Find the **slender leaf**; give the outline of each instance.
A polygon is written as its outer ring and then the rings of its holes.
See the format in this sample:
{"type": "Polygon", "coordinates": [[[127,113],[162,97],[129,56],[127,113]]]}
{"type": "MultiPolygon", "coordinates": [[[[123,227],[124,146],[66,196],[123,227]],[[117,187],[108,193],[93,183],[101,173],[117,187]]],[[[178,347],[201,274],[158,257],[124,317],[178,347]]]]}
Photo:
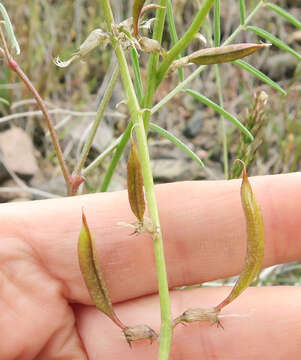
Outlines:
{"type": "Polygon", "coordinates": [[[275,82],[262,72],[243,60],[237,60],[233,61],[234,64],[247,71],[259,79],[278,91],[284,95],[286,95],[286,92],[275,82]]]}
{"type": "Polygon", "coordinates": [[[9,101],[1,97],[0,98],[0,102],[7,106],[11,105],[10,104],[9,101]]]}
{"type": "Polygon", "coordinates": [[[110,163],[110,164],[107,170],[104,178],[99,191],[102,192],[106,192],[109,186],[114,173],[126,146],[130,138],[131,130],[133,125],[131,120],[127,126],[127,127],[122,135],[122,136],[110,163]]]}
{"type": "Polygon", "coordinates": [[[214,45],[215,47],[219,47],[220,45],[221,32],[220,25],[220,0],[215,0],[214,9],[214,45]]]}
{"type": "Polygon", "coordinates": [[[202,167],[204,167],[205,166],[201,159],[185,144],[171,133],[159,126],[151,122],[149,126],[152,131],[153,131],[164,137],[177,146],[194,160],[202,167]]]}
{"type": "Polygon", "coordinates": [[[294,56],[298,59],[301,60],[301,55],[282,41],[270,33],[258,27],[254,26],[247,26],[247,28],[246,29],[251,31],[258,35],[259,36],[269,41],[276,46],[281,49],[288,52],[294,56]]]}
{"type": "Polygon", "coordinates": [[[295,26],[300,29],[301,29],[301,22],[289,13],[280,7],[274,4],[270,3],[266,3],[265,6],[266,6],[277,13],[284,18],[290,22],[295,26]]]}
{"type": "Polygon", "coordinates": [[[14,33],[13,27],[10,20],[9,16],[3,4],[1,2],[0,4],[0,11],[2,16],[4,20],[4,25],[10,41],[11,42],[11,46],[15,48],[17,56],[18,55],[21,53],[20,48],[18,42],[14,33]]]}
{"type": "Polygon", "coordinates": [[[131,48],[131,53],[130,51],[133,67],[135,80],[135,84],[137,93],[138,100],[141,107],[143,99],[144,95],[143,92],[143,87],[141,77],[139,62],[139,60],[137,52],[135,48],[131,48]]]}
{"type": "Polygon", "coordinates": [[[240,19],[241,25],[244,25],[245,23],[246,8],[245,7],[245,0],[239,0],[240,2],[240,19]]]}
{"type": "Polygon", "coordinates": [[[185,90],[185,92],[189,94],[198,100],[210,107],[221,115],[228,119],[229,120],[236,126],[252,141],[255,140],[253,136],[247,128],[235,117],[229,113],[221,107],[203,95],[193,90],[189,89],[185,90]]]}
{"type": "MultiPolygon", "coordinates": [[[[175,25],[173,14],[172,4],[171,0],[168,0],[167,5],[167,12],[168,24],[171,38],[173,47],[178,41],[178,38],[175,25]]],[[[180,82],[181,80],[181,83],[184,79],[184,73],[182,68],[180,68],[178,70],[180,82]]],[[[180,54],[179,53],[178,58],[182,55],[180,54]]]]}

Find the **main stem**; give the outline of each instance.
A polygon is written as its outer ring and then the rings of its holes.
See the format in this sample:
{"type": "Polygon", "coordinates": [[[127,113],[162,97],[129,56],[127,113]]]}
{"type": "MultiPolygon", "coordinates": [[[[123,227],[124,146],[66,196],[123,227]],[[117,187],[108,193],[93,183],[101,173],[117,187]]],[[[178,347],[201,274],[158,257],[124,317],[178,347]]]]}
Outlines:
{"type": "MultiPolygon", "coordinates": [[[[137,143],[144,181],[144,185],[149,215],[154,225],[158,231],[154,239],[154,250],[158,280],[158,285],[161,313],[161,326],[159,352],[158,360],[169,360],[169,355],[172,336],[172,326],[170,306],[170,301],[166,268],[164,254],[163,242],[157,205],[154,188],[152,172],[151,168],[146,135],[142,115],[130,75],[124,52],[121,46],[113,36],[111,36],[112,44],[115,50],[119,65],[120,72],[123,85],[127,98],[128,105],[137,138],[137,143]]],[[[110,4],[108,0],[100,0],[102,5],[108,30],[110,33],[114,20],[110,4]]]]}

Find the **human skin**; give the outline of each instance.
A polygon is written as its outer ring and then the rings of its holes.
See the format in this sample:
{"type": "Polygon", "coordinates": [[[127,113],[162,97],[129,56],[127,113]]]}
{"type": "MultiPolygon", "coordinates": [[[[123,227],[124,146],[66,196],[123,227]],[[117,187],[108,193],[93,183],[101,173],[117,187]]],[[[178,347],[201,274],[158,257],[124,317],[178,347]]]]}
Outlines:
{"type": "MultiPolygon", "coordinates": [[[[135,359],[156,360],[158,345],[145,340],[135,343],[130,350],[119,328],[93,306],[80,272],[77,256],[77,241],[81,226],[81,210],[84,209],[90,229],[94,235],[100,263],[118,316],[127,325],[146,323],[158,332],[160,327],[160,314],[152,240],[149,235],[130,236],[131,229],[117,226],[118,222],[135,222],[128,203],[125,191],[32,202],[3,204],[0,208],[0,360],[48,359],[88,359],[125,360],[135,359]]],[[[170,287],[193,284],[238,274],[242,268],[246,244],[245,223],[240,201],[240,180],[222,181],[185,182],[156,186],[156,193],[159,205],[170,287]]],[[[250,288],[221,312],[226,315],[240,315],[222,318],[223,330],[207,323],[195,323],[175,328],[171,356],[171,360],[218,359],[275,359],[299,359],[301,352],[301,291],[299,286],[285,287],[250,288]]],[[[265,246],[264,267],[301,259],[301,173],[250,178],[250,182],[263,214],[265,226],[265,246]]],[[[189,307],[210,307],[218,304],[231,290],[227,287],[171,291],[172,315],[176,317],[189,307]]]]}

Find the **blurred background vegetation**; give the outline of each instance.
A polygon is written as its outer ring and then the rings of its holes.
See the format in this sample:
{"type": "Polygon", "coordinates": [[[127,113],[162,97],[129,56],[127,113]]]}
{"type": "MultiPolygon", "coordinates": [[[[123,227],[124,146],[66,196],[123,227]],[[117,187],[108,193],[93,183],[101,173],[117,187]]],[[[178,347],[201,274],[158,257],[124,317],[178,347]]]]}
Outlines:
{"type": "MultiPolygon", "coordinates": [[[[21,54],[16,60],[37,88],[52,114],[68,164],[74,166],[102,95],[112,74],[115,58],[111,48],[100,47],[89,55],[85,61],[76,62],[66,69],[60,69],[54,65],[53,60],[56,56],[66,59],[75,51],[94,28],[105,28],[100,3],[95,0],[58,1],[54,0],[2,0],[10,16],[21,48],[21,54]]],[[[267,101],[256,115],[257,136],[254,145],[254,158],[248,175],[274,174],[301,170],[301,65],[295,57],[273,46],[249,57],[247,61],[270,77],[285,89],[287,96],[282,95],[234,65],[224,63],[220,67],[225,109],[246,124],[251,121],[256,109],[256,97],[263,90],[267,95],[267,101]]],[[[37,107],[31,96],[2,59],[0,63],[0,96],[8,101],[9,105],[0,103],[0,202],[24,200],[59,196],[65,194],[65,187],[44,120],[37,112],[37,107]]],[[[223,166],[221,118],[211,110],[182,93],[173,99],[155,115],[152,121],[172,132],[189,146],[207,165],[206,170],[202,169],[166,140],[150,133],[150,149],[155,180],[159,182],[198,179],[224,179],[223,166]]],[[[115,139],[122,133],[128,123],[128,113],[124,105],[116,106],[124,97],[121,85],[118,83],[88,158],[88,164],[115,139]]],[[[267,30],[301,53],[301,31],[268,9],[262,9],[251,23],[267,30]]],[[[179,38],[187,28],[200,5],[199,1],[172,0],[179,38]]],[[[235,0],[221,1],[222,29],[222,41],[226,39],[239,24],[239,2],[235,0]]],[[[213,66],[207,68],[190,86],[218,103],[218,97],[213,66]]],[[[265,285],[273,276],[273,283],[299,283],[300,264],[291,264],[289,269],[281,272],[272,268],[268,276],[259,280],[265,285]]],[[[226,121],[230,166],[241,149],[239,131],[226,121]]],[[[99,186],[110,161],[109,157],[86,181],[83,192],[94,192],[99,186]]],[[[130,16],[132,2],[112,0],[117,22],[130,16]]],[[[287,10],[300,21],[301,17],[300,0],[275,0],[272,2],[287,10]]],[[[117,170],[110,187],[110,191],[125,188],[126,166],[123,160],[117,170]]],[[[163,81],[156,98],[157,102],[176,86],[179,80],[176,72],[163,81]]],[[[243,31],[234,42],[259,42],[258,38],[252,33],[243,31]]],[[[147,63],[147,56],[143,54],[140,58],[143,80],[147,63]]],[[[166,30],[163,45],[167,50],[170,46],[170,37],[166,30]]],[[[258,0],[248,0],[247,10],[253,9],[258,0]]],[[[200,44],[196,41],[190,45],[188,51],[197,50],[200,44]]],[[[208,38],[209,19],[201,31],[208,38]]],[[[194,67],[184,69],[185,77],[193,71],[194,67]]]]}

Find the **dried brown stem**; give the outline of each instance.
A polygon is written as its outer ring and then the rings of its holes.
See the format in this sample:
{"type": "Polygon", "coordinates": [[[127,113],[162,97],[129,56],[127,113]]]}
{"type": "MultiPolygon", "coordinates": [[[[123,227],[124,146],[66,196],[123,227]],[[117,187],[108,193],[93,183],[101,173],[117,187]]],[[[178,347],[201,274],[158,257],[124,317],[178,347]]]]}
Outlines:
{"type": "Polygon", "coordinates": [[[19,78],[25,85],[32,94],[36,100],[39,107],[43,114],[47,124],[51,137],[53,144],[60,166],[62,170],[66,185],[68,195],[74,195],[77,190],[72,177],[66,164],[59,142],[55,129],[47,109],[42,98],[30,80],[27,76],[22,70],[18,64],[13,58],[10,53],[7,46],[3,32],[0,25],[0,34],[4,49],[0,48],[0,52],[6,59],[9,67],[16,73],[19,78]]]}

